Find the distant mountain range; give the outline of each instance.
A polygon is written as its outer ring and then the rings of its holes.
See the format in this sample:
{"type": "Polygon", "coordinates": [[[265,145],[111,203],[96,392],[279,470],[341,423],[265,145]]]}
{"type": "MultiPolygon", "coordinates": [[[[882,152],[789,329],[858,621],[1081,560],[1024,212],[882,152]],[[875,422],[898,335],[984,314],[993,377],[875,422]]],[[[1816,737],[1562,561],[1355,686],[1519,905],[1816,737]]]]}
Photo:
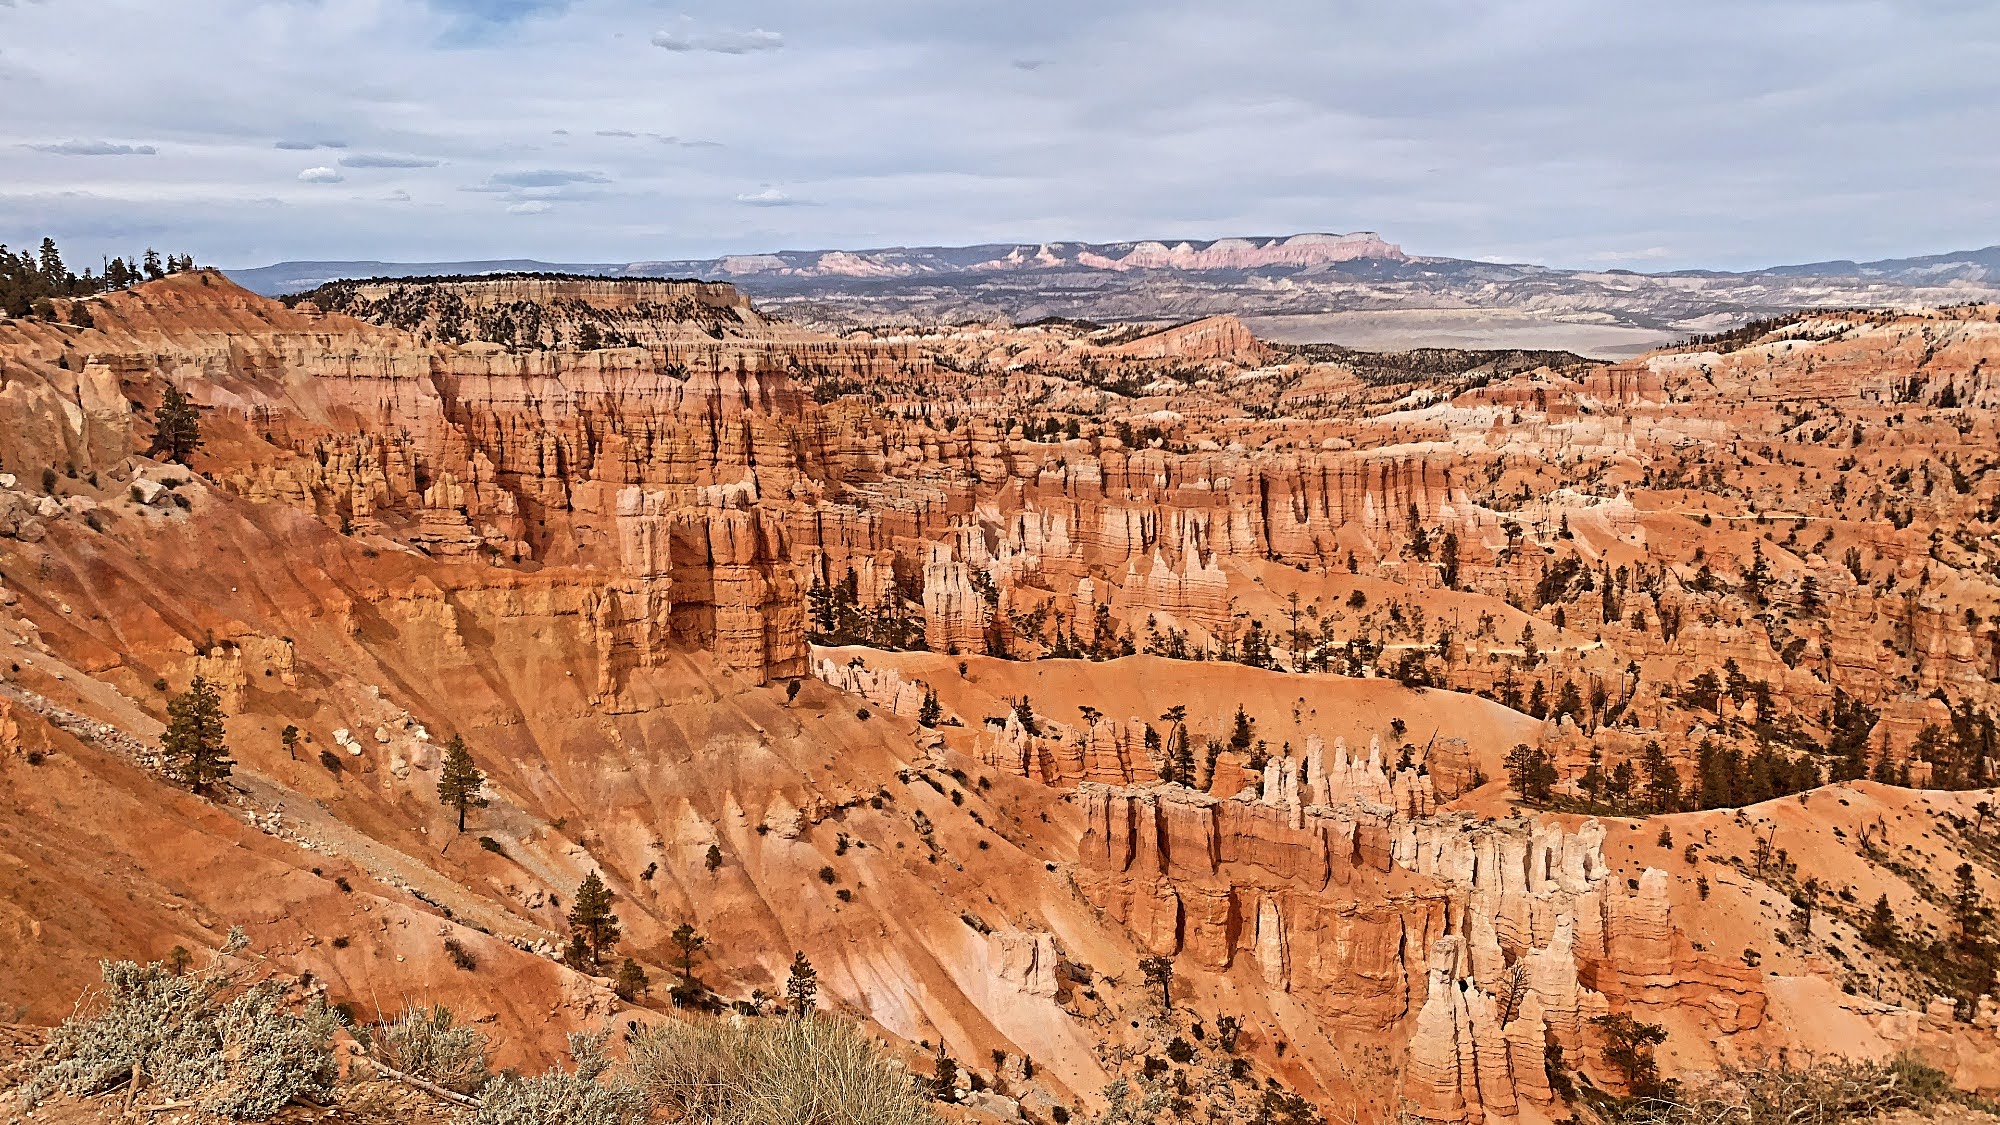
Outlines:
{"type": "Polygon", "coordinates": [[[336,279],[529,271],[635,277],[690,277],[731,281],[769,311],[820,327],[1003,319],[1022,322],[1052,315],[1107,321],[1169,321],[1233,312],[1265,338],[1389,349],[1414,346],[1563,347],[1601,356],[1624,356],[1690,333],[1719,331],[1756,317],[1802,308],[2000,301],[2000,248],[1864,262],[1830,261],[1743,271],[1588,271],[1410,255],[1371,232],[1170,242],[1058,243],[799,251],[702,259],[619,263],[554,263],[525,259],[455,262],[292,262],[228,272],[240,285],[270,295],[299,292],[336,279]]]}

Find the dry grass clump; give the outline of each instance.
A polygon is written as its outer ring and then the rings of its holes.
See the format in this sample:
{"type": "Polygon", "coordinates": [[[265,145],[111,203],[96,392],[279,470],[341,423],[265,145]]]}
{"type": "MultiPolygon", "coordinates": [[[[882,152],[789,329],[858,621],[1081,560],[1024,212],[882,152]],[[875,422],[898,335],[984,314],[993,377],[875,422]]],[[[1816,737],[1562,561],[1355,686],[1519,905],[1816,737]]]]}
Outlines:
{"type": "Polygon", "coordinates": [[[395,1018],[370,1028],[373,1048],[387,1066],[456,1093],[470,1095],[479,1091],[489,1079],[485,1037],[473,1028],[457,1024],[452,1009],[440,1004],[427,1009],[412,1004],[395,1018]]]}
{"type": "MultiPolygon", "coordinates": [[[[151,1101],[180,1102],[223,1117],[246,1120],[266,1119],[295,1098],[326,1100],[338,1074],[330,1043],[340,1018],[316,1000],[296,1012],[287,1006],[284,987],[269,981],[246,985],[217,958],[206,970],[182,975],[158,962],[105,961],[101,966],[106,1002],[101,1013],[71,1016],[51,1035],[51,1059],[24,1088],[31,1105],[59,1092],[87,1098],[138,1081],[151,1101]]],[[[234,933],[227,953],[241,946],[234,933]]]]}
{"type": "Polygon", "coordinates": [[[721,1125],[938,1125],[929,1100],[919,1093],[909,1073],[849,1025],[828,1019],[808,1017],[782,1020],[673,1020],[645,1030],[631,1045],[627,1057],[632,1077],[651,1104],[686,1122],[721,1125]]]}
{"type": "Polygon", "coordinates": [[[1603,1109],[1601,1116],[1620,1125],[1824,1125],[1870,1117],[1894,1109],[1921,1109],[1962,1097],[1942,1072],[1907,1052],[1889,1061],[1823,1060],[1800,1066],[1781,1058],[1776,1064],[1727,1066],[1705,1080],[1677,1087],[1662,1096],[1628,1100],[1603,1109]]]}

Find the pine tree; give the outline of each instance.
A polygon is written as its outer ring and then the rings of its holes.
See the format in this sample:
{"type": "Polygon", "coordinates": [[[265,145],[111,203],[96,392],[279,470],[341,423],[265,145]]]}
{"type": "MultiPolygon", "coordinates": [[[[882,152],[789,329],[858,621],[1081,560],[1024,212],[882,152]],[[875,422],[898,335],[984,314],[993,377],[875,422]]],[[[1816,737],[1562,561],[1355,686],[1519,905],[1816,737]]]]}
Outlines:
{"type": "Polygon", "coordinates": [[[1680,803],[1680,778],[1674,766],[1666,758],[1662,749],[1657,742],[1649,742],[1646,747],[1643,760],[1646,776],[1647,795],[1653,810],[1658,813],[1671,813],[1679,810],[1680,803]]]}
{"type": "Polygon", "coordinates": [[[184,465],[189,464],[192,456],[202,445],[200,420],[196,406],[174,385],[169,383],[164,391],[161,404],[154,413],[155,433],[150,453],[184,465]]]}
{"type": "Polygon", "coordinates": [[[724,861],[724,856],[718,844],[711,843],[706,852],[704,862],[706,870],[712,874],[722,866],[724,861]]]}
{"type": "Polygon", "coordinates": [[[1169,755],[1175,780],[1183,785],[1192,787],[1195,783],[1194,762],[1191,744],[1185,729],[1177,727],[1170,737],[1170,750],[1169,755]]]}
{"type": "Polygon", "coordinates": [[[1897,924],[1895,914],[1885,892],[1878,899],[1871,909],[1862,932],[1863,939],[1877,947],[1887,947],[1895,942],[1897,935],[1897,924]]]}
{"type": "Polygon", "coordinates": [[[797,951],[785,987],[785,994],[791,1015],[795,1018],[803,1018],[816,1010],[817,973],[802,951],[797,951]]]}
{"type": "Polygon", "coordinates": [[[459,833],[465,832],[467,810],[472,807],[486,808],[490,801],[480,794],[487,778],[476,766],[461,736],[455,735],[445,748],[437,786],[438,797],[441,805],[455,809],[457,813],[459,833]]]}
{"type": "Polygon", "coordinates": [[[623,960],[614,979],[613,990],[620,998],[629,1002],[633,1001],[646,992],[650,986],[650,980],[643,968],[633,959],[628,957],[623,960]]]}
{"type": "Polygon", "coordinates": [[[602,964],[606,955],[617,943],[622,935],[618,919],[611,909],[612,895],[598,874],[593,871],[580,883],[568,916],[573,946],[580,942],[589,955],[589,962],[593,966],[602,964]]]}
{"type": "Polygon", "coordinates": [[[162,738],[162,748],[169,776],[199,793],[207,792],[214,784],[229,776],[234,763],[227,753],[225,742],[225,716],[216,690],[204,677],[197,675],[187,691],[169,700],[167,726],[162,738]]]}
{"type": "Polygon", "coordinates": [[[39,271],[48,285],[53,288],[66,289],[70,278],[69,272],[63,262],[56,244],[52,238],[45,237],[42,241],[39,250],[39,271]]]}
{"type": "Polygon", "coordinates": [[[709,943],[707,938],[694,929],[691,923],[681,922],[669,936],[676,947],[681,979],[674,987],[671,994],[676,1006],[691,1006],[699,1002],[706,990],[694,973],[695,959],[709,943]]]}
{"type": "Polygon", "coordinates": [[[144,253],[143,262],[143,270],[147,280],[159,280],[165,276],[160,255],[157,251],[149,247],[144,253]]]}
{"type": "Polygon", "coordinates": [[[948,1101],[956,1098],[956,1087],[959,1067],[949,1054],[941,1037],[934,1054],[934,1073],[931,1084],[933,1096],[937,1099],[948,1101]]]}
{"type": "Polygon", "coordinates": [[[934,691],[927,690],[919,709],[917,720],[922,727],[929,728],[935,728],[939,723],[941,716],[941,707],[934,691]]]}
{"type": "Polygon", "coordinates": [[[1232,733],[1228,741],[1228,749],[1235,754],[1243,755],[1248,753],[1254,741],[1254,721],[1240,704],[1235,711],[1232,733]]]}

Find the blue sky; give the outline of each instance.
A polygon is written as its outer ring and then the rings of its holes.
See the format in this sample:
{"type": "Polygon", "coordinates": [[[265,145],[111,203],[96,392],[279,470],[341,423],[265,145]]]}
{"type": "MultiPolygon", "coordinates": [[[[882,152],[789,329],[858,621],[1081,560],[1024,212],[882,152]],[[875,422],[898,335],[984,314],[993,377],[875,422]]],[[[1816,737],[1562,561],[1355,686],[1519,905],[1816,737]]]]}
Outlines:
{"type": "Polygon", "coordinates": [[[54,234],[83,259],[151,244],[233,267],[293,258],[634,260],[780,249],[1374,230],[1416,252],[1587,267],[1738,267],[1824,258],[1894,256],[2000,243],[2000,6],[1981,0],[1682,0],[1649,6],[1612,0],[1089,0],[740,0],[730,3],[597,0],[0,0],[0,242],[54,234]]]}

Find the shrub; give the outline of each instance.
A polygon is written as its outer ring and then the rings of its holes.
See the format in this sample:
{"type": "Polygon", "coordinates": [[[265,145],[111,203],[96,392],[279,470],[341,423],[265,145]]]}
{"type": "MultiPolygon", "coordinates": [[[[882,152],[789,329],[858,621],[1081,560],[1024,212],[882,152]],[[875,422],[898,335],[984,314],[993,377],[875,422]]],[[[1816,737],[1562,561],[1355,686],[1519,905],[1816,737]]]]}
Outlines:
{"type": "Polygon", "coordinates": [[[1796,1122],[1831,1122],[1868,1119],[1894,1109],[1923,1110],[1959,1096],[1943,1073],[1908,1052],[1887,1061],[1820,1060],[1800,1067],[1781,1057],[1777,1064],[1727,1065],[1716,1073],[1673,1092],[1672,1098],[1628,1099],[1603,1106],[1605,1119],[1620,1125],[1780,1125],[1796,1122]]]}
{"type": "Polygon", "coordinates": [[[342,772],[344,768],[344,763],[332,750],[322,749],[319,754],[319,760],[323,767],[336,775],[342,772]]]}
{"type": "Polygon", "coordinates": [[[507,853],[501,843],[491,836],[479,836],[478,841],[480,847],[494,854],[505,857],[507,853]]]}
{"type": "Polygon", "coordinates": [[[471,1125],[628,1125],[642,1120],[646,1102],[639,1089],[623,1081],[602,1083],[597,1080],[610,1067],[602,1052],[606,1035],[578,1033],[570,1035],[570,1050],[578,1066],[571,1072],[553,1068],[538,1077],[525,1078],[505,1073],[485,1085],[471,1125]]]}
{"type": "MultiPolygon", "coordinates": [[[[25,1087],[30,1104],[59,1092],[85,1097],[114,1088],[140,1070],[153,1090],[171,1100],[190,1100],[204,1112],[241,1120],[262,1120],[300,1095],[325,1101],[338,1074],[330,1044],[339,1017],[318,1001],[297,1012],[282,1007],[284,986],[272,980],[244,986],[217,958],[205,971],[177,976],[160,962],[103,961],[101,968],[108,1003],[98,1015],[70,1017],[50,1037],[50,1060],[25,1087]]],[[[237,934],[227,950],[240,948],[237,934]]]]}
{"type": "Polygon", "coordinates": [[[489,1080],[485,1037],[475,1029],[457,1024],[452,1010],[441,1004],[430,1007],[408,1006],[396,1018],[371,1027],[373,1043],[380,1058],[387,1066],[457,1093],[469,1095],[477,1093],[489,1080]]]}
{"type": "Polygon", "coordinates": [[[477,969],[478,959],[455,938],[448,937],[443,940],[443,947],[453,964],[460,970],[473,971],[477,969]]]}
{"type": "Polygon", "coordinates": [[[936,1125],[937,1119],[908,1073],[848,1024],[816,1016],[778,1021],[672,1020],[645,1030],[627,1052],[633,1077],[652,1106],[682,1120],[740,1125],[830,1120],[855,1125],[936,1125]]]}

